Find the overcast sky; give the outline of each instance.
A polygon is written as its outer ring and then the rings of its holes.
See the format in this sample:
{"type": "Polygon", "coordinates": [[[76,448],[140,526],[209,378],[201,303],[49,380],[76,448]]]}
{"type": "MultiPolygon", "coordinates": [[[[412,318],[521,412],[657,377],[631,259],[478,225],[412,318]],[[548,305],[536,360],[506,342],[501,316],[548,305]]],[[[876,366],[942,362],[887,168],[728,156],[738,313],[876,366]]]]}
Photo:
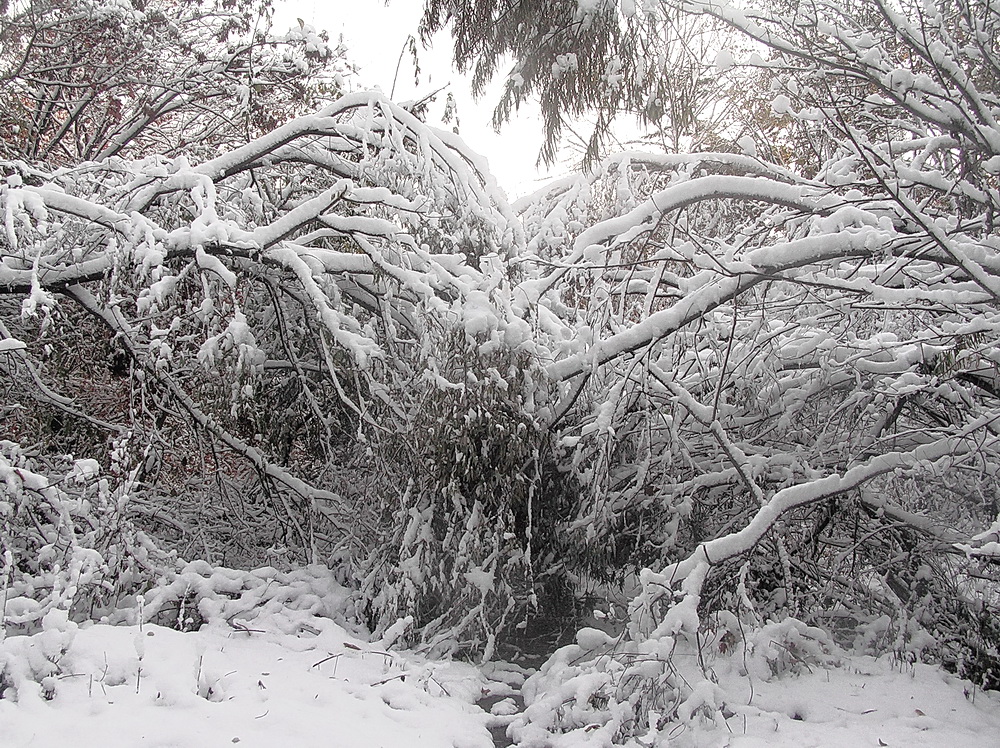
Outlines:
{"type": "MultiPolygon", "coordinates": [[[[451,39],[445,35],[438,35],[431,50],[419,49],[421,72],[419,87],[414,85],[414,73],[409,53],[405,55],[396,81],[395,100],[402,101],[421,98],[447,83],[457,101],[461,135],[474,150],[487,156],[494,174],[512,199],[533,190],[539,175],[534,166],[542,140],[541,123],[530,113],[526,113],[496,133],[490,123],[492,109],[499,95],[499,83],[477,103],[471,98],[468,81],[453,70],[450,65],[451,39]]],[[[276,32],[295,23],[297,18],[314,27],[327,30],[333,40],[342,33],[348,46],[350,58],[360,69],[356,86],[379,86],[387,95],[391,91],[399,57],[409,34],[415,35],[422,8],[422,0],[390,0],[388,7],[383,0],[277,0],[276,32]]]]}

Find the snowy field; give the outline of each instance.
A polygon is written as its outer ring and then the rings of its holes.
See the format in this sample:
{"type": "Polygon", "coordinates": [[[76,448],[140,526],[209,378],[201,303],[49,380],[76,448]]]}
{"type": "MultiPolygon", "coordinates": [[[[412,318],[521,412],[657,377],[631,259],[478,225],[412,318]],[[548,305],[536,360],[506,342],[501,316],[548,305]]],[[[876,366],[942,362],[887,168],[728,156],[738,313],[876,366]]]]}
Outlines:
{"type": "MultiPolygon", "coordinates": [[[[56,612],[46,619],[48,630],[30,637],[8,637],[0,646],[8,674],[4,698],[0,700],[0,744],[5,748],[72,746],[83,748],[130,748],[137,746],[192,748],[238,744],[245,747],[418,748],[488,748],[494,744],[489,727],[499,734],[514,715],[491,716],[475,703],[491,695],[498,713],[510,711],[511,701],[500,699],[522,683],[516,669],[432,661],[357,638],[328,617],[285,610],[208,625],[188,634],[153,624],[125,626],[67,624],[56,612]],[[52,675],[37,679],[48,668],[52,675]]],[[[676,746],[770,748],[869,746],[995,748],[1000,742],[1000,699],[931,666],[901,664],[891,658],[841,656],[837,665],[806,668],[766,681],[738,675],[740,657],[718,659],[711,667],[719,682],[718,700],[725,701],[712,718],[705,709],[686,724],[667,726],[659,735],[636,739],[633,746],[676,746]]],[[[521,744],[535,747],[602,746],[596,731],[591,740],[580,734],[521,744]]]]}

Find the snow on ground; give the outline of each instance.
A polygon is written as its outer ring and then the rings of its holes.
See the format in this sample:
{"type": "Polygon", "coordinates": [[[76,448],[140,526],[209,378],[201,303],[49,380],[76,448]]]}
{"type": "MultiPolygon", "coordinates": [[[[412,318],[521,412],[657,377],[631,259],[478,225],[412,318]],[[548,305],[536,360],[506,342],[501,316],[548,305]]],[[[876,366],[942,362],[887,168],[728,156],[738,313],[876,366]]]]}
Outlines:
{"type": "Polygon", "coordinates": [[[730,748],[853,748],[887,746],[894,748],[997,748],[1000,744],[1000,693],[979,691],[969,683],[928,664],[900,664],[892,657],[845,657],[839,667],[816,668],[798,675],[789,675],[766,682],[751,682],[732,671],[719,675],[734,715],[713,735],[698,729],[698,746],[726,746],[730,748]]]}
{"type": "MultiPolygon", "coordinates": [[[[60,620],[48,621],[48,630],[31,637],[9,637],[0,644],[0,664],[7,662],[0,705],[0,746],[7,748],[66,746],[104,748],[148,746],[194,748],[229,745],[308,748],[488,748],[494,744],[487,727],[510,721],[513,702],[506,700],[493,710],[501,716],[491,717],[473,703],[488,693],[503,695],[511,689],[496,680],[519,681],[515,674],[490,665],[485,676],[472,665],[431,661],[356,638],[328,618],[318,616],[307,622],[301,615],[291,618],[260,616],[247,625],[220,622],[186,633],[148,623],[143,626],[76,625],[60,620]],[[27,677],[50,666],[54,675],[42,679],[27,677]]],[[[634,745],[711,748],[1000,747],[1000,695],[976,690],[970,684],[929,665],[901,663],[892,657],[841,656],[839,666],[810,666],[765,680],[740,675],[740,658],[718,659],[711,667],[726,698],[723,717],[697,714],[687,725],[665,728],[655,740],[634,745]]]]}
{"type": "MultiPolygon", "coordinates": [[[[255,631],[236,630],[223,622],[187,634],[155,625],[117,627],[97,624],[78,629],[60,661],[61,674],[42,685],[23,680],[16,694],[8,692],[0,702],[0,746],[6,748],[72,746],[79,748],[134,748],[138,746],[193,748],[239,744],[240,748],[326,747],[331,748],[485,748],[494,745],[485,724],[487,715],[472,703],[481,695],[482,678],[473,667],[457,663],[433,663],[357,640],[327,619],[317,619],[315,629],[289,633],[267,629],[266,622],[254,621],[255,631]],[[47,701],[46,690],[55,691],[47,701]]],[[[66,636],[52,630],[32,637],[9,637],[3,644],[23,662],[46,654],[47,635],[66,636]]]]}

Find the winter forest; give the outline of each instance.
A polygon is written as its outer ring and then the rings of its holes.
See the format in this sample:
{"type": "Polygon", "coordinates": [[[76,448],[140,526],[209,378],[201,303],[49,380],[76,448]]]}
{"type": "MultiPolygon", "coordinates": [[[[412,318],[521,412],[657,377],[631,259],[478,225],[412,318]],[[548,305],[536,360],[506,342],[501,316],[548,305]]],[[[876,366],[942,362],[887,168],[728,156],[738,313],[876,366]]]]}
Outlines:
{"type": "Polygon", "coordinates": [[[564,174],[515,201],[465,141],[447,88],[406,103],[356,85],[350,48],[306,22],[279,29],[270,0],[0,0],[0,745],[552,747],[996,745],[1000,714],[1000,0],[427,0],[407,56],[435,37],[479,94],[502,82],[492,121],[498,128],[529,103],[540,107],[541,160],[564,174]],[[869,683],[865,701],[838,702],[869,683]],[[200,734],[174,732],[198,719],[200,734]]]}

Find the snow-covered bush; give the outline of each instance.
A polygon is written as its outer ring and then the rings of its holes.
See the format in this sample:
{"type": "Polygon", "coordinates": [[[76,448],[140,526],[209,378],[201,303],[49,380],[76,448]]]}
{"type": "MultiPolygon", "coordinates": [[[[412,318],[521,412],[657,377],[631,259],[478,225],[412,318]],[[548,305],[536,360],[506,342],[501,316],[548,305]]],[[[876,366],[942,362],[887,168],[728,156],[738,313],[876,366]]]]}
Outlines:
{"type": "Polygon", "coordinates": [[[152,583],[160,572],[173,566],[173,558],[159,550],[149,537],[132,522],[127,508],[134,485],[134,474],[117,479],[103,474],[98,463],[92,459],[75,460],[30,453],[10,441],[0,441],[0,583],[4,608],[1,634],[34,633],[53,615],[77,621],[110,615],[121,599],[152,583]]]}
{"type": "Polygon", "coordinates": [[[547,430],[531,416],[544,394],[544,375],[527,352],[500,347],[484,355],[477,350],[481,336],[469,337],[464,332],[450,335],[450,347],[428,362],[428,371],[450,383],[446,388],[429,376],[415,388],[416,403],[407,430],[387,439],[386,452],[396,458],[397,480],[406,487],[397,504],[386,507],[386,529],[392,539],[368,563],[371,570],[363,585],[370,597],[372,619],[378,629],[410,614],[420,634],[415,639],[437,651],[482,652],[488,659],[495,650],[497,634],[521,628],[536,614],[549,613],[566,603],[565,561],[573,552],[558,530],[570,516],[576,485],[572,473],[558,463],[558,453],[547,430]]]}

